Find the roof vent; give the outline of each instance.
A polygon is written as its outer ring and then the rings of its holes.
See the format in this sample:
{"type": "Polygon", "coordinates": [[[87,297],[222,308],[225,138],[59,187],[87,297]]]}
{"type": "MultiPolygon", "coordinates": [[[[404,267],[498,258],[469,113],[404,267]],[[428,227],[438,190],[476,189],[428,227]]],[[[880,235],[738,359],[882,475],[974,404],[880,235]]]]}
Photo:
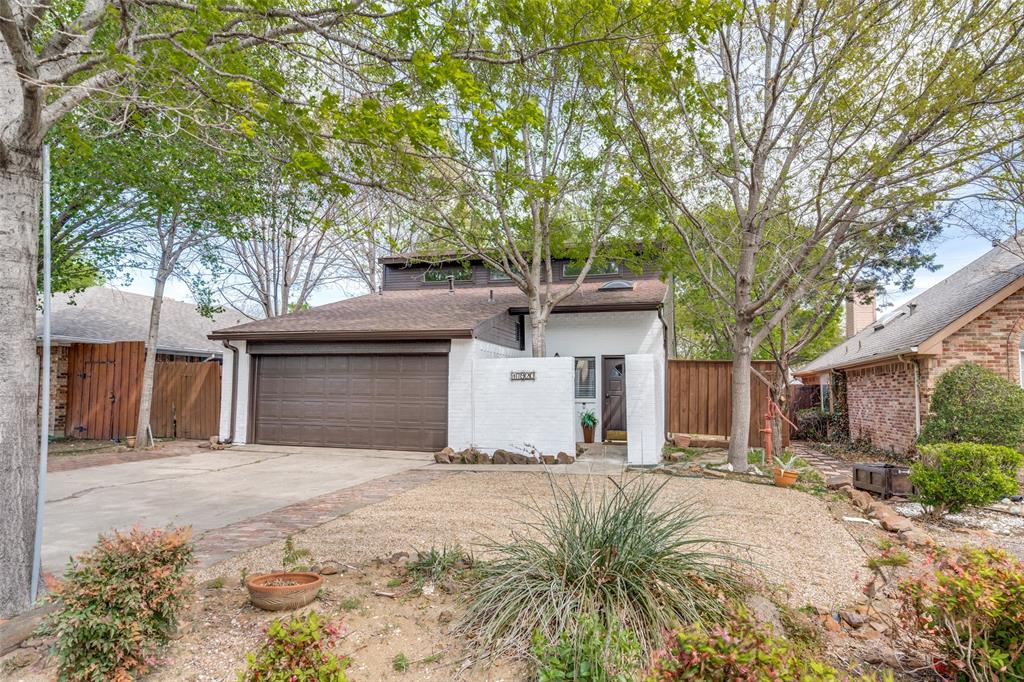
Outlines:
{"type": "Polygon", "coordinates": [[[620,279],[612,280],[602,285],[599,289],[601,291],[609,291],[630,290],[634,290],[634,285],[632,282],[620,279]]]}
{"type": "Polygon", "coordinates": [[[879,331],[885,328],[885,323],[878,323],[873,326],[873,330],[875,331],[879,331]]]}

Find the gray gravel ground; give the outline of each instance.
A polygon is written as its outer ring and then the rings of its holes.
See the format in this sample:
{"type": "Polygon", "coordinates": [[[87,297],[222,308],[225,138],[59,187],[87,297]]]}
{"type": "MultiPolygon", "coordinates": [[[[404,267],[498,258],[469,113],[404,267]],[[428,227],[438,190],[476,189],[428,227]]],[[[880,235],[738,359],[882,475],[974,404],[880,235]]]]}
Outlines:
{"type": "MultiPolygon", "coordinates": [[[[733,481],[691,478],[668,478],[662,494],[666,503],[689,501],[709,516],[700,530],[706,536],[745,545],[724,550],[754,563],[771,582],[786,586],[793,606],[808,604],[829,607],[855,601],[866,573],[864,553],[822,499],[797,491],[733,481]]],[[[551,505],[550,481],[544,474],[467,472],[429,483],[295,536],[296,546],[310,548],[317,560],[333,560],[357,565],[404,550],[427,550],[433,545],[460,544],[479,554],[486,539],[506,540],[523,519],[535,518],[531,508],[551,505]]],[[[251,573],[280,565],[281,543],[273,543],[202,571],[199,578],[239,575],[244,567],[251,573]]],[[[605,477],[561,476],[555,479],[564,485],[612,485],[605,477]]]]}

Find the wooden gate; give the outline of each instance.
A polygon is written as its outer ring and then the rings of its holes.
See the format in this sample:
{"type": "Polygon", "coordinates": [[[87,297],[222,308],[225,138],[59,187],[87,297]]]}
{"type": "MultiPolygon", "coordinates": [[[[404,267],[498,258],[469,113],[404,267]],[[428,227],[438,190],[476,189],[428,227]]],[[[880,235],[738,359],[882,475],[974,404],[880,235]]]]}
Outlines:
{"type": "MultiPolygon", "coordinates": [[[[731,423],[731,360],[669,360],[666,385],[667,429],[670,433],[729,436],[731,423]]],[[[769,398],[768,387],[752,371],[751,386],[751,415],[748,434],[748,441],[752,447],[763,445],[765,435],[760,431],[764,426],[764,416],[767,411],[769,398]]],[[[767,361],[755,361],[753,365],[755,369],[770,380],[774,373],[774,363],[767,361]]],[[[784,423],[783,444],[788,446],[790,437],[788,424],[784,423]]]]}
{"type": "MultiPolygon", "coordinates": [[[[104,440],[121,440],[135,434],[145,354],[144,342],[118,342],[106,344],[72,344],[69,354],[66,435],[73,438],[104,440]]],[[[151,423],[154,437],[207,438],[218,433],[221,365],[214,362],[157,361],[156,365],[151,423]]]]}

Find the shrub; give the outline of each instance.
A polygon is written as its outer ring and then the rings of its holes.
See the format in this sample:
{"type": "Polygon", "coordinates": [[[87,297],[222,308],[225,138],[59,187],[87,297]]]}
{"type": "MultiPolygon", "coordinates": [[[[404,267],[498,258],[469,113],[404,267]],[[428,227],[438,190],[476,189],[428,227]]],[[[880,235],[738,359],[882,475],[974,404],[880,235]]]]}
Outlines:
{"type": "Polygon", "coordinates": [[[834,668],[799,651],[784,639],[773,637],[766,626],[759,625],[744,612],[740,610],[727,624],[714,626],[709,629],[692,626],[675,633],[665,650],[658,655],[648,678],[649,682],[667,682],[687,680],[700,680],[710,682],[760,682],[765,679],[780,682],[812,680],[823,682],[843,679],[834,668]]]}
{"type": "Polygon", "coordinates": [[[1022,456],[1018,451],[1002,446],[967,443],[945,443],[919,447],[921,459],[911,465],[910,481],[915,486],[917,499],[939,517],[946,512],[958,512],[970,506],[982,506],[1016,493],[1018,486],[1015,476],[1022,463],[1022,456]]]}
{"type": "Polygon", "coordinates": [[[949,679],[979,681],[1024,680],[1024,563],[1001,551],[969,549],[940,557],[933,572],[901,583],[911,624],[947,658],[936,666],[949,679]]]}
{"type": "Polygon", "coordinates": [[[575,637],[564,630],[555,642],[551,642],[541,631],[535,632],[531,652],[536,660],[537,682],[626,682],[636,679],[644,659],[642,651],[634,638],[618,627],[609,632],[598,626],[592,618],[584,617],[580,622],[575,637]]]}
{"type": "Polygon", "coordinates": [[[723,596],[738,591],[739,580],[724,564],[726,558],[705,549],[713,541],[693,534],[695,526],[704,519],[687,504],[655,509],[661,486],[641,478],[598,494],[587,486],[577,490],[570,482],[561,488],[552,477],[553,508],[534,508],[539,521],[526,524],[528,533],[515,533],[510,543],[493,543],[487,548],[494,560],[477,564],[478,581],[469,588],[470,604],[460,624],[460,630],[495,652],[525,654],[536,631],[554,641],[563,634],[573,639],[588,617],[605,633],[620,628],[647,650],[662,640],[664,631],[678,624],[723,616],[723,596]]]}
{"type": "Polygon", "coordinates": [[[818,406],[798,410],[795,414],[796,432],[802,439],[814,442],[826,442],[829,438],[828,428],[829,424],[828,415],[818,406]]]}
{"type": "Polygon", "coordinates": [[[931,401],[930,415],[926,421],[919,440],[923,444],[946,442],[970,442],[1019,448],[1024,442],[1024,390],[990,370],[972,363],[966,363],[949,370],[940,377],[931,401]]]}
{"type": "Polygon", "coordinates": [[[58,610],[48,618],[47,626],[56,639],[54,646],[60,680],[84,681],[129,680],[149,669],[159,648],[168,642],[192,592],[192,580],[186,572],[193,556],[190,528],[178,528],[166,531],[134,529],[127,533],[114,532],[111,536],[102,536],[92,549],[70,562],[60,589],[58,610]]]}
{"type": "Polygon", "coordinates": [[[432,546],[428,552],[418,554],[417,559],[408,566],[408,573],[421,583],[430,582],[444,582],[460,569],[469,568],[472,564],[472,558],[460,545],[449,546],[445,544],[440,547],[432,546]]]}
{"type": "Polygon", "coordinates": [[[331,651],[338,639],[339,629],[331,623],[322,623],[316,612],[311,612],[304,618],[296,618],[289,622],[274,620],[269,624],[265,640],[257,652],[248,654],[247,669],[238,676],[239,682],[290,682],[297,680],[312,682],[347,682],[345,670],[349,661],[344,657],[339,657],[331,651]]]}

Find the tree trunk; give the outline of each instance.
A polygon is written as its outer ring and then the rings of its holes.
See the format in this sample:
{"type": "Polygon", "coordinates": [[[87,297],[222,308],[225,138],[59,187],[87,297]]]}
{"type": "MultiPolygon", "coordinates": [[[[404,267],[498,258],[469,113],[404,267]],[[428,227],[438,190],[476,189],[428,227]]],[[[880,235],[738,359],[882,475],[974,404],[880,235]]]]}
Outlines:
{"type": "Polygon", "coordinates": [[[531,341],[533,357],[546,357],[546,331],[547,317],[536,314],[531,312],[530,317],[531,323],[532,337],[531,341]]]}
{"type": "Polygon", "coordinates": [[[788,363],[776,363],[776,374],[772,379],[772,384],[770,388],[770,397],[778,406],[782,414],[774,413],[771,424],[772,432],[772,452],[776,455],[783,453],[783,435],[784,421],[781,416],[788,411],[788,363]]]}
{"type": "MultiPolygon", "coordinates": [[[[36,349],[35,318],[36,311],[39,208],[41,185],[40,148],[36,146],[29,150],[7,147],[8,157],[0,162],[0,315],[0,468],[0,617],[9,617],[29,608],[33,547],[38,487],[38,406],[39,368],[36,349]]],[[[20,93],[10,102],[0,101],[0,110],[20,103],[20,93]]],[[[10,126],[17,126],[7,118],[8,111],[0,111],[0,120],[10,126]]]]}
{"type": "Polygon", "coordinates": [[[136,447],[150,446],[147,428],[150,422],[154,384],[158,337],[163,294],[166,282],[170,273],[162,268],[157,272],[152,303],[149,328],[147,337],[144,369],[140,394],[136,441],[136,447]]]}
{"type": "Polygon", "coordinates": [[[731,418],[729,448],[729,461],[735,471],[746,472],[748,465],[748,439],[751,410],[750,406],[751,398],[752,335],[749,327],[738,325],[733,332],[732,369],[731,418]]]}

